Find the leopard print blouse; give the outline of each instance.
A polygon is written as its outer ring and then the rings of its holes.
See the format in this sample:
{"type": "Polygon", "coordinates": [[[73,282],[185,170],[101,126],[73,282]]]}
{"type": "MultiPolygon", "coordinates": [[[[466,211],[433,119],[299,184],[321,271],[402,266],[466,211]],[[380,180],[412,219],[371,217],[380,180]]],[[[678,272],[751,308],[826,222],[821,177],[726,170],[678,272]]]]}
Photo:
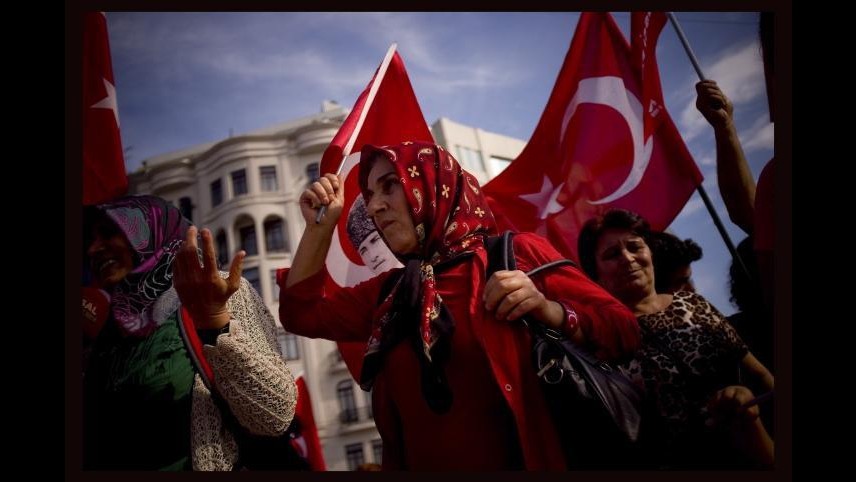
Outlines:
{"type": "Polygon", "coordinates": [[[661,419],[663,433],[668,445],[676,446],[685,443],[686,437],[703,430],[707,402],[717,390],[739,382],[739,363],[749,349],[722,314],[699,294],[685,291],[675,293],[671,304],[663,311],[639,316],[638,320],[642,334],[642,345],[635,359],[621,368],[637,383],[643,384],[653,400],[661,419]]]}

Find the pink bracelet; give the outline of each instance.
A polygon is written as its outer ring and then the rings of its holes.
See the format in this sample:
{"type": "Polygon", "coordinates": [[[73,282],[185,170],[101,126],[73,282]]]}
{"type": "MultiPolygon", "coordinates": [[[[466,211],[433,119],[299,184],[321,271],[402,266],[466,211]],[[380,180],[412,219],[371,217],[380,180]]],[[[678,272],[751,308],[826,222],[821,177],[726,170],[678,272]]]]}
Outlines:
{"type": "Polygon", "coordinates": [[[558,301],[558,302],[564,311],[564,320],[563,320],[560,328],[562,332],[569,333],[574,333],[578,327],[579,324],[577,315],[574,310],[568,307],[564,302],[558,301]]]}

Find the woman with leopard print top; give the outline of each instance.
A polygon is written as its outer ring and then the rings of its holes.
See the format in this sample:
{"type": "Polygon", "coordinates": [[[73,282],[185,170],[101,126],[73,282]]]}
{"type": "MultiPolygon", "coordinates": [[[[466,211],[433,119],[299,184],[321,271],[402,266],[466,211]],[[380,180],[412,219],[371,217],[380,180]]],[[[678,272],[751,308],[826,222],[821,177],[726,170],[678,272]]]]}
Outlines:
{"type": "Polygon", "coordinates": [[[660,466],[672,468],[739,468],[751,466],[772,466],[774,443],[759,418],[759,405],[743,406],[754,398],[753,392],[741,383],[740,372],[748,374],[755,390],[768,391],[773,389],[773,378],[768,369],[755,358],[723,315],[700,295],[685,291],[669,294],[656,292],[652,255],[648,244],[651,236],[647,221],[631,211],[615,209],[587,222],[581,231],[578,243],[580,261],[587,274],[632,310],[637,317],[642,334],[642,345],[634,360],[622,368],[632,377],[645,385],[656,406],[659,417],[656,453],[663,455],[660,466]]]}

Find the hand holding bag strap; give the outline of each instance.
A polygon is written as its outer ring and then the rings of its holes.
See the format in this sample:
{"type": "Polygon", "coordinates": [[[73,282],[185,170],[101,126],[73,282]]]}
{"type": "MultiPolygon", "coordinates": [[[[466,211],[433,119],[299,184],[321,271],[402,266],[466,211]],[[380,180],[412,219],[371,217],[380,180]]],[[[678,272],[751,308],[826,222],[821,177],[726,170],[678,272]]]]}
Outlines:
{"type": "MultiPolygon", "coordinates": [[[[533,339],[533,353],[538,371],[537,375],[545,384],[554,385],[563,382],[574,384],[581,397],[598,400],[617,427],[631,442],[638,438],[641,424],[640,408],[644,396],[640,389],[622,374],[608,364],[600,360],[583,348],[577,346],[561,333],[545,326],[540,322],[523,317],[521,321],[527,326],[533,339]]],[[[516,260],[513,248],[513,232],[505,231],[501,236],[488,238],[485,242],[488,258],[487,278],[500,269],[509,270],[516,270],[516,260]]],[[[572,260],[561,259],[536,267],[525,274],[530,277],[552,268],[567,265],[577,265],[572,260]]]]}

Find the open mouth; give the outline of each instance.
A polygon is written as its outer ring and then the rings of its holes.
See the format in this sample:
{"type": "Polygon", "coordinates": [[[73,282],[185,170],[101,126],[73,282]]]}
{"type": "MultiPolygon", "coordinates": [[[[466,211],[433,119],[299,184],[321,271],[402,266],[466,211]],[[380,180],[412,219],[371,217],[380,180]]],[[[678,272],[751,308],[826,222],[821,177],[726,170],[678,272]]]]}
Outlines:
{"type": "Polygon", "coordinates": [[[110,269],[118,264],[117,260],[113,258],[108,258],[104,259],[98,260],[94,263],[95,272],[100,274],[110,270],[110,269]]]}

